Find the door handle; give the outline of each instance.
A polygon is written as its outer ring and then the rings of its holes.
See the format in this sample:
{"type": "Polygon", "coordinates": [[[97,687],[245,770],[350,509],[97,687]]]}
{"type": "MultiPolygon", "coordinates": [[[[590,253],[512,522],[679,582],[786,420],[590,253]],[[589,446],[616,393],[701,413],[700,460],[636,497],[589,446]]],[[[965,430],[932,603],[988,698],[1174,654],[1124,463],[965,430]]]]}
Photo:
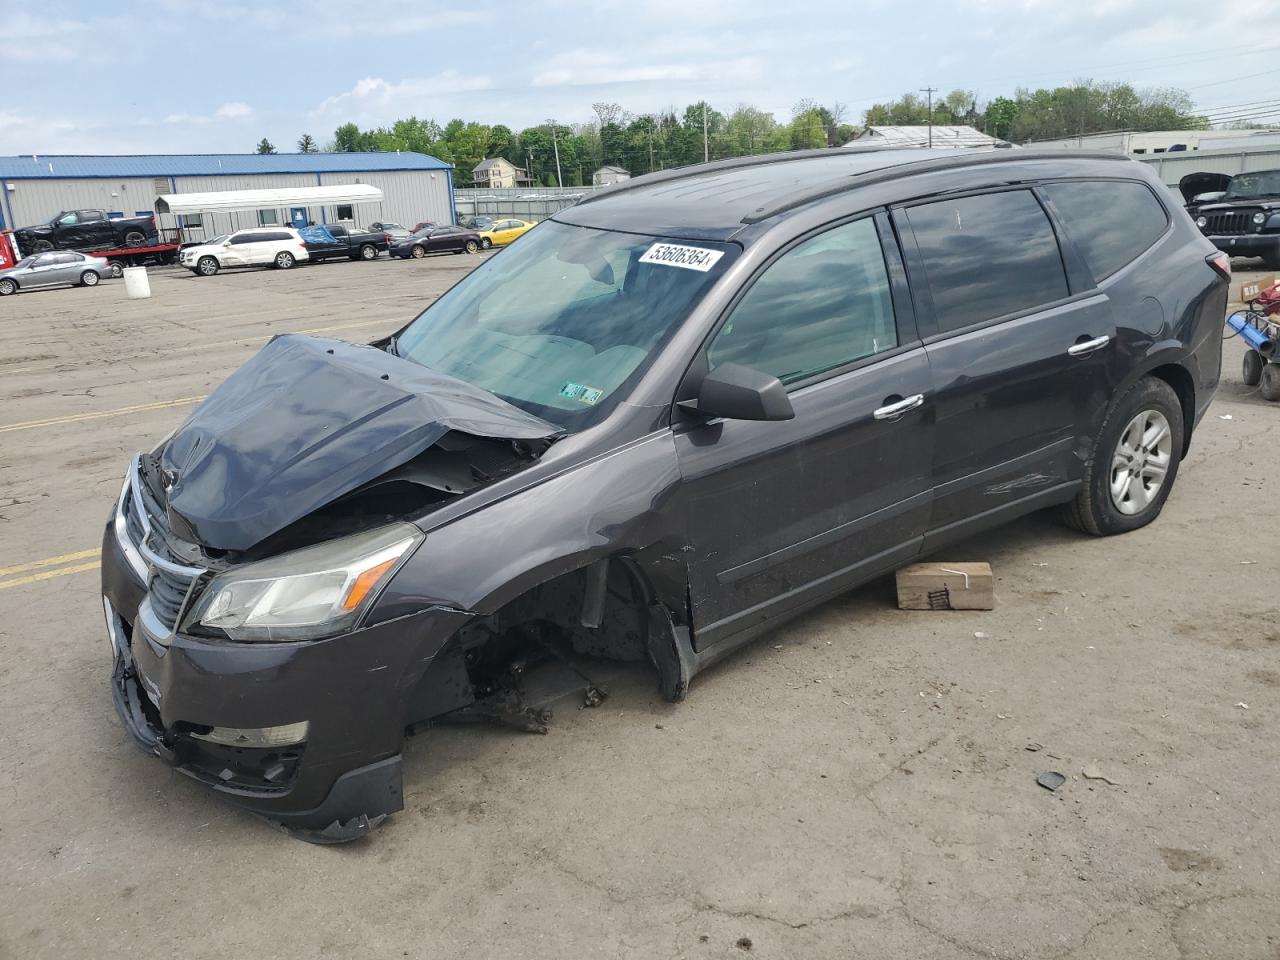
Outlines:
{"type": "Polygon", "coordinates": [[[1068,348],[1067,354],[1072,357],[1078,357],[1087,355],[1106,346],[1110,341],[1111,337],[1108,334],[1085,341],[1077,343],[1068,348]]]}
{"type": "Polygon", "coordinates": [[[908,411],[924,405],[924,394],[918,394],[894,402],[888,403],[875,410],[872,416],[877,420],[891,420],[908,411]]]}

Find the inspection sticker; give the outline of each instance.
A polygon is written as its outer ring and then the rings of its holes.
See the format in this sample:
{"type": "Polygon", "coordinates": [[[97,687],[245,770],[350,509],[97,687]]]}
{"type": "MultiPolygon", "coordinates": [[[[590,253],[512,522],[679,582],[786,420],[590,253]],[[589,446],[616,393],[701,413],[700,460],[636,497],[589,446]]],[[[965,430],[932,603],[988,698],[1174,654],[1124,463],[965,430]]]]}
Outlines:
{"type": "Polygon", "coordinates": [[[566,382],[560,392],[560,396],[588,404],[595,404],[601,398],[603,391],[597,388],[571,382],[566,382]]]}
{"type": "Polygon", "coordinates": [[[666,243],[655,243],[639,259],[640,263],[665,265],[706,272],[723,256],[723,251],[666,243]]]}

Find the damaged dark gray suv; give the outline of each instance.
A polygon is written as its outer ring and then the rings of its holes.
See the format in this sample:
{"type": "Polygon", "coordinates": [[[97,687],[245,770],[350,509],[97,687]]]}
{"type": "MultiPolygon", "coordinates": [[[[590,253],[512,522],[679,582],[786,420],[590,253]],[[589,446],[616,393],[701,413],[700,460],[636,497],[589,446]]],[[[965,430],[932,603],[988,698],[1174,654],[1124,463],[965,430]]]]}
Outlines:
{"type": "Polygon", "coordinates": [[[663,697],[680,701],[699,669],[787,618],[940,547],[1036,509],[1060,506],[1070,523],[1092,534],[1124,533],[1157,517],[1217,383],[1229,267],[1144,166],[1109,154],[909,151],[815,151],[728,161],[640,177],[561,212],[467,276],[391,339],[366,346],[304,336],[279,336],[219,387],[167,441],[134,459],[105,532],[101,587],[114,660],[112,691],[122,722],[139,745],[240,805],[316,842],[353,839],[401,806],[401,745],[407,727],[436,718],[481,717],[539,730],[546,718],[523,694],[524,669],[542,659],[582,655],[652,663],[663,697]]]}

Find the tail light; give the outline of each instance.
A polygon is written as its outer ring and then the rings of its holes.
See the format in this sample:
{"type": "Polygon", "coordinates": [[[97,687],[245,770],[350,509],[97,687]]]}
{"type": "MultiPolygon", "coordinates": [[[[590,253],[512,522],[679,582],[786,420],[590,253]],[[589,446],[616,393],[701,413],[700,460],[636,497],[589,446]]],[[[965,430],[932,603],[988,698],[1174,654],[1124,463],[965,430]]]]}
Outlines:
{"type": "Polygon", "coordinates": [[[1230,281],[1232,273],[1230,257],[1226,252],[1218,251],[1207,256],[1205,261],[1225,280],[1230,281]]]}
{"type": "Polygon", "coordinates": [[[384,233],[383,236],[384,242],[390,244],[391,240],[389,233],[384,233]]]}

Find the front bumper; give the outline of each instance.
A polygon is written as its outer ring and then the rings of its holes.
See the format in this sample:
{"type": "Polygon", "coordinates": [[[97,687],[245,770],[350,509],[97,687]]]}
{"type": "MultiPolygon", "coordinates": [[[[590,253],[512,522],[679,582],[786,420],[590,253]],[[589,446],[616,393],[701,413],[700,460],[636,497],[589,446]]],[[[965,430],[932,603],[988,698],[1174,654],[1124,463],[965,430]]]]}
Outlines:
{"type": "Polygon", "coordinates": [[[1280,250],[1280,233],[1271,233],[1267,234],[1246,234],[1219,236],[1207,236],[1208,240],[1213,243],[1216,248],[1233,256],[1250,257],[1260,256],[1280,250]]]}
{"type": "Polygon", "coordinates": [[[384,817],[402,808],[400,753],[408,703],[430,661],[468,615],[435,607],[323,641],[254,644],[207,640],[155,629],[156,618],[148,613],[148,592],[125,553],[112,521],[104,532],[101,566],[103,601],[113,658],[111,693],[122,723],[137,745],[238,805],[278,823],[307,841],[336,842],[361,836],[384,817]],[[282,747],[242,747],[214,744],[196,735],[215,727],[249,729],[287,726],[307,721],[306,742],[282,747]]]}

